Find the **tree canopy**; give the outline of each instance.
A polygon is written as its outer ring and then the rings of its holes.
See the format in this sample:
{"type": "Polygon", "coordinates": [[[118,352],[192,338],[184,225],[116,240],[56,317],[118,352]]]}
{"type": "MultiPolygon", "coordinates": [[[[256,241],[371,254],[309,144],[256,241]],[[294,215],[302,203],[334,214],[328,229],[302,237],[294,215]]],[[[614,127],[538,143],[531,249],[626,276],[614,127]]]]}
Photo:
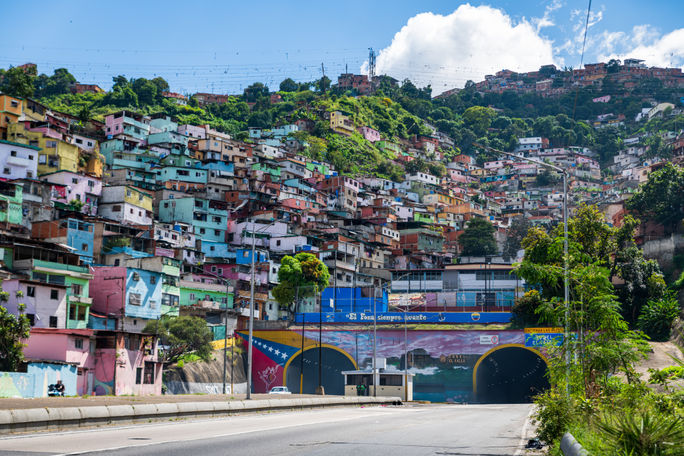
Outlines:
{"type": "Polygon", "coordinates": [[[183,355],[191,352],[206,361],[210,360],[212,351],[211,342],[213,339],[213,335],[206,322],[203,318],[192,316],[182,316],[178,317],[163,317],[159,320],[150,321],[145,327],[144,332],[158,335],[160,339],[160,343],[164,348],[160,350],[161,359],[165,362],[172,363],[176,361],[183,355]]]}
{"type": "Polygon", "coordinates": [[[474,218],[469,221],[467,226],[464,231],[460,236],[458,240],[461,247],[461,255],[466,256],[478,256],[493,255],[497,253],[497,247],[494,235],[496,229],[488,220],[481,218],[474,218]]]}
{"type": "Polygon", "coordinates": [[[329,286],[330,275],[327,266],[314,255],[307,253],[299,253],[294,256],[285,256],[281,261],[281,265],[278,274],[279,283],[272,291],[274,297],[281,307],[286,309],[291,313],[295,312],[297,303],[296,299],[300,297],[310,296],[314,296],[322,291],[329,286]]]}

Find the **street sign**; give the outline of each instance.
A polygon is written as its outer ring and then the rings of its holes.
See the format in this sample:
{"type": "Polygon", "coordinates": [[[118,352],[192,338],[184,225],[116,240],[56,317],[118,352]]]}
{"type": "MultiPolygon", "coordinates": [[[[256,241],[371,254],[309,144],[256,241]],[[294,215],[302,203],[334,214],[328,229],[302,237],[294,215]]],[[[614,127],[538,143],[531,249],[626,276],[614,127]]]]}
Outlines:
{"type": "Polygon", "coordinates": [[[553,334],[560,333],[564,333],[564,328],[560,327],[539,327],[535,328],[526,328],[524,329],[524,333],[529,334],[534,334],[555,333],[553,334]]]}
{"type": "Polygon", "coordinates": [[[524,333],[525,341],[525,346],[528,347],[542,348],[550,345],[553,346],[558,346],[562,345],[564,337],[563,333],[524,333]]]}

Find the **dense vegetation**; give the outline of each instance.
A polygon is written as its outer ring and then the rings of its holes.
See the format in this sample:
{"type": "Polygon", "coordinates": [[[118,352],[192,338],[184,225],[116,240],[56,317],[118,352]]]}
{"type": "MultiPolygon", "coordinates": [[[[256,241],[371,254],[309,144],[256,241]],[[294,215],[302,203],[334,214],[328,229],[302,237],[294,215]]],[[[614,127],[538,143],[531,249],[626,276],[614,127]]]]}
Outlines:
{"type": "MultiPolygon", "coordinates": [[[[535,94],[517,94],[512,92],[480,94],[470,82],[462,91],[443,98],[431,98],[431,87],[418,88],[408,79],[397,85],[391,78],[382,77],[374,96],[357,97],[350,91],[343,92],[326,77],[316,81],[299,83],[287,78],[279,85],[279,99],[272,103],[270,88],[258,82],[247,87],[242,94],[229,97],[227,102],[199,107],[193,97],[187,106],[161,96],[170,87],[162,77],[128,79],[122,76],[114,76],[112,89],[105,93],[70,94],[69,87],[76,79],[65,69],[57,69],[52,76],[28,72],[18,68],[0,71],[0,90],[11,95],[36,97],[54,109],[74,115],[85,121],[90,117],[101,120],[104,115],[125,108],[148,114],[164,112],[182,123],[204,124],[246,140],[248,127],[268,128],[302,119],[309,119],[315,126],[310,133],[300,133],[298,138],[306,144],[304,154],[331,162],[340,171],[351,174],[370,173],[396,180],[402,180],[403,170],[391,161],[394,157],[358,135],[343,137],[332,133],[323,113],[338,110],[350,116],[357,126],[371,126],[391,142],[406,139],[412,135],[432,133],[429,125],[450,136],[455,142],[455,150],[441,150],[445,158],[460,153],[475,154],[480,162],[488,158],[487,154],[473,148],[471,143],[476,142],[509,152],[515,148],[519,137],[540,136],[548,138],[552,146],[586,146],[596,151],[603,162],[609,161],[622,146],[623,139],[634,134],[666,131],[684,123],[684,117],[657,119],[644,123],[594,130],[586,120],[605,113],[624,114],[629,121],[652,100],[676,102],[676,90],[663,87],[658,80],[643,80],[630,94],[608,79],[601,89],[585,88],[556,97],[542,97],[535,94]],[[594,103],[591,99],[604,95],[614,95],[609,103],[594,103]]],[[[653,154],[668,155],[660,136],[643,139],[653,154]]],[[[562,80],[564,73],[560,73],[558,81],[562,80]]]]}

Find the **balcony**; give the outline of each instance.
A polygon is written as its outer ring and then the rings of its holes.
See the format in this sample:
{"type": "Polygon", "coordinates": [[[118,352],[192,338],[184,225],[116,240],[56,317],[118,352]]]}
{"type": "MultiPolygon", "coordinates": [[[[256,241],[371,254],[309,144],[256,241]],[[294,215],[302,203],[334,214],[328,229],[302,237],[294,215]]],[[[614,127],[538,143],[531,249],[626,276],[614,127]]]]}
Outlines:
{"type": "Polygon", "coordinates": [[[18,157],[14,156],[10,156],[8,157],[7,158],[7,163],[11,165],[22,167],[32,167],[32,166],[35,162],[26,158],[18,157]]]}

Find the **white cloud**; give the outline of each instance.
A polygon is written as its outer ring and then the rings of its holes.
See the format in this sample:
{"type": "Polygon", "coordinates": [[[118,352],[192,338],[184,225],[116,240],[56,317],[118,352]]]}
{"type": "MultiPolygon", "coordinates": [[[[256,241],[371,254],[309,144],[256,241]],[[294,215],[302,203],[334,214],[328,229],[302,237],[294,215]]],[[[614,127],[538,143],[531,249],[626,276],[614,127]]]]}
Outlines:
{"type": "Polygon", "coordinates": [[[643,59],[648,66],[669,67],[684,67],[684,28],[677,29],[661,37],[654,29],[647,25],[639,25],[634,27],[631,34],[620,32],[604,32],[601,36],[598,53],[599,61],[605,61],[615,58],[619,59],[632,58],[643,59]]]}
{"type": "MultiPolygon", "coordinates": [[[[466,3],[447,16],[431,13],[421,13],[409,19],[407,23],[394,37],[390,46],[380,51],[376,60],[376,74],[386,74],[401,80],[407,77],[419,86],[432,85],[434,95],[455,87],[463,87],[467,80],[480,81],[486,75],[505,68],[514,71],[532,71],[545,64],[554,63],[553,48],[551,41],[539,35],[538,31],[540,22],[535,25],[524,19],[517,24],[501,10],[485,6],[475,7],[466,3]]],[[[367,68],[367,62],[362,68],[363,73],[367,68]]]]}
{"type": "Polygon", "coordinates": [[[552,0],[550,4],[546,6],[543,17],[539,18],[532,18],[531,22],[535,25],[537,34],[542,28],[556,25],[551,16],[554,11],[562,7],[563,3],[559,0],[552,0]]]}

